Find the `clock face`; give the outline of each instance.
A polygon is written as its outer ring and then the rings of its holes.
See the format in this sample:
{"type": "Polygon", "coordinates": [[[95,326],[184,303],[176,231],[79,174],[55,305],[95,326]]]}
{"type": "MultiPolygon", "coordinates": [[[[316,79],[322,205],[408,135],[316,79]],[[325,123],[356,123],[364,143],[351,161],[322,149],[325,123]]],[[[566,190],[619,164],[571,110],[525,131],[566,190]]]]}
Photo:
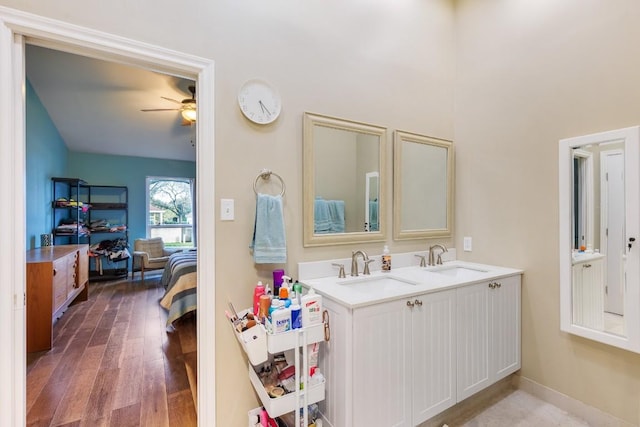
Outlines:
{"type": "Polygon", "coordinates": [[[243,114],[250,120],[259,124],[267,124],[276,120],[280,113],[281,109],[281,100],[279,95],[275,89],[266,82],[255,79],[248,81],[243,85],[238,94],[238,100],[239,106],[243,114]]]}

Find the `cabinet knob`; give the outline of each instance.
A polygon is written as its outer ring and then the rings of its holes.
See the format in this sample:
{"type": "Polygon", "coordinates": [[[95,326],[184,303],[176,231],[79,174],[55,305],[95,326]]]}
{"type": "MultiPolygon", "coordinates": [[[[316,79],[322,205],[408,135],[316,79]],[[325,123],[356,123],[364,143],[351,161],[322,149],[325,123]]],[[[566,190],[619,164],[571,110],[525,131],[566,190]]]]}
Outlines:
{"type": "Polygon", "coordinates": [[[415,304],[413,304],[415,303],[411,301],[407,301],[406,304],[408,307],[413,308],[415,304]]]}
{"type": "Polygon", "coordinates": [[[55,269],[53,269],[53,275],[55,276],[57,274],[57,270],[55,269]]]}
{"type": "Polygon", "coordinates": [[[496,286],[494,282],[490,282],[488,285],[490,289],[494,289],[496,286]]]}
{"type": "Polygon", "coordinates": [[[583,264],[583,268],[589,268],[593,266],[590,264],[583,264]]]}
{"type": "Polygon", "coordinates": [[[424,303],[420,300],[416,299],[415,301],[415,305],[420,306],[424,305],[422,304],[424,303]]]}

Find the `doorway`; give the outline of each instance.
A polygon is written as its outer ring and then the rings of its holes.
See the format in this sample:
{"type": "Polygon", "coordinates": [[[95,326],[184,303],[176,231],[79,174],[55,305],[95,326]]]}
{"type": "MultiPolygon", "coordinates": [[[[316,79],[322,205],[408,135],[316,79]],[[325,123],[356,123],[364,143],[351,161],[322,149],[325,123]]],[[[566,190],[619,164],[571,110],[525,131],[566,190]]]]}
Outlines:
{"type": "Polygon", "coordinates": [[[604,307],[606,312],[619,315],[624,315],[624,291],[625,275],[624,271],[625,237],[624,165],[624,153],[620,150],[608,150],[601,153],[601,216],[604,254],[606,255],[605,262],[605,300],[604,307]]]}
{"type": "MultiPolygon", "coordinates": [[[[1,8],[0,13],[0,136],[0,168],[3,172],[0,182],[0,193],[9,206],[0,218],[14,225],[8,236],[13,243],[0,249],[0,268],[4,273],[4,285],[0,287],[0,334],[4,342],[12,343],[13,351],[0,353],[0,371],[5,379],[0,386],[0,399],[2,406],[0,413],[0,425],[23,425],[25,421],[25,274],[24,270],[26,241],[25,236],[25,139],[24,56],[26,42],[56,49],[107,60],[116,60],[130,65],[190,78],[198,82],[199,90],[198,111],[203,119],[196,122],[198,143],[196,150],[196,164],[207,164],[207,168],[197,168],[196,178],[200,183],[196,197],[198,201],[196,217],[202,213],[214,211],[214,143],[213,120],[213,61],[130,40],[9,9],[1,8]]],[[[215,263],[198,263],[203,267],[198,269],[198,282],[208,284],[198,289],[198,380],[199,424],[215,426],[215,263]]],[[[205,221],[198,229],[199,240],[204,243],[199,247],[198,258],[215,259],[215,224],[205,221]]]]}

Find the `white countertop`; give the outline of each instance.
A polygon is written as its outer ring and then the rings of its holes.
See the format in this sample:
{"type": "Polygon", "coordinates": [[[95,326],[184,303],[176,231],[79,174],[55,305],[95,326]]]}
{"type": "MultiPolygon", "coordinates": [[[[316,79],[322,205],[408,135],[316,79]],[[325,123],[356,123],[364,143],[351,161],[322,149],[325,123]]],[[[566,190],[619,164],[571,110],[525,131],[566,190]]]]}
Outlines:
{"type": "Polygon", "coordinates": [[[515,275],[522,274],[524,270],[458,261],[449,261],[441,265],[433,267],[425,267],[411,266],[394,269],[390,272],[373,271],[371,275],[354,277],[348,276],[342,279],[335,276],[318,278],[312,278],[300,280],[304,287],[312,287],[319,294],[349,308],[356,308],[402,298],[454,288],[515,275]],[[437,270],[447,270],[447,274],[437,272],[437,270]]]}

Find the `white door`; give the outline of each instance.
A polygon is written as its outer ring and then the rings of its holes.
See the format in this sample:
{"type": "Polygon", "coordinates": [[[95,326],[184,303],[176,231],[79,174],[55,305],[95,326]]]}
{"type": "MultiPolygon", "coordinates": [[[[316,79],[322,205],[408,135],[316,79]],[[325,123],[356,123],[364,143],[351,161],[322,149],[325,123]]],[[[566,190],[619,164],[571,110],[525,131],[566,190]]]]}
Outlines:
{"type": "Polygon", "coordinates": [[[606,268],[605,275],[605,311],[623,316],[624,312],[623,308],[624,271],[623,257],[625,253],[625,213],[624,190],[624,156],[621,150],[603,151],[601,161],[602,169],[601,173],[603,185],[601,191],[602,220],[604,239],[602,243],[604,252],[606,268]]]}

